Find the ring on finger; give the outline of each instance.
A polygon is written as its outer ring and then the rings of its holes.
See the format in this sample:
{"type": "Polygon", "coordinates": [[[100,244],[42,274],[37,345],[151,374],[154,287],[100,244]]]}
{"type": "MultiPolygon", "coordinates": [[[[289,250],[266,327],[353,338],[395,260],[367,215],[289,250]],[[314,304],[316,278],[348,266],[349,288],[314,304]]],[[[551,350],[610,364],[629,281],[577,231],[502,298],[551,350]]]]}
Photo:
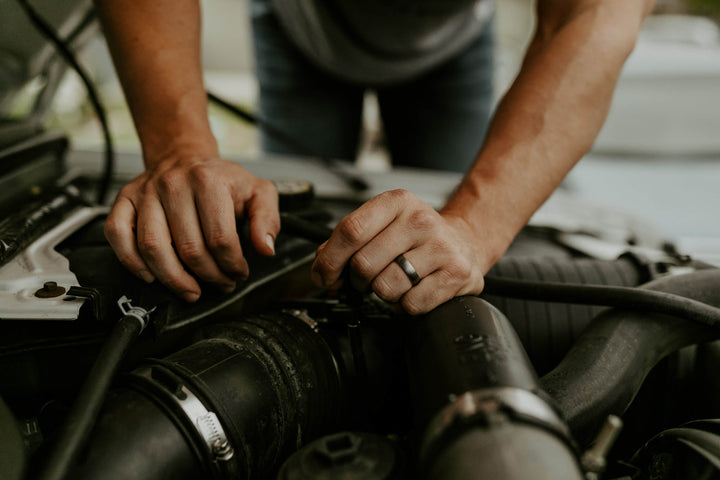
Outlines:
{"type": "Polygon", "coordinates": [[[408,278],[413,286],[417,285],[421,279],[416,270],[411,263],[407,260],[403,254],[399,254],[393,261],[401,268],[408,278]]]}

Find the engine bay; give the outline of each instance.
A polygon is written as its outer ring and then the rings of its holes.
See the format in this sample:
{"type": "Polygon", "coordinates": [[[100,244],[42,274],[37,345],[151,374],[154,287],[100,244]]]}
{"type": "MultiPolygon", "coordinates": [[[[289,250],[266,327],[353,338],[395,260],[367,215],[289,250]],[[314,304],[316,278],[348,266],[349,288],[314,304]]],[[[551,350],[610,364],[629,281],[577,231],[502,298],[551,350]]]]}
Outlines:
{"type": "Polygon", "coordinates": [[[81,176],[63,175],[67,143],[61,135],[44,134],[4,151],[2,235],[0,369],[1,478],[144,479],[294,479],[513,478],[712,479],[720,472],[719,385],[716,376],[720,271],[676,251],[670,242],[627,235],[613,238],[530,223],[490,274],[482,297],[460,297],[421,317],[413,317],[367,293],[348,287],[326,292],[311,286],[309,268],[316,248],[340,217],[360,204],[357,198],[320,194],[284,202],[283,227],[274,258],[248,254],[252,276],[232,294],[209,293],[190,306],[156,284],[146,285],[124,270],[103,237],[102,226],[107,209],[87,199],[92,183],[81,176]],[[612,259],[599,258],[580,245],[608,243],[621,254],[612,259]]]}

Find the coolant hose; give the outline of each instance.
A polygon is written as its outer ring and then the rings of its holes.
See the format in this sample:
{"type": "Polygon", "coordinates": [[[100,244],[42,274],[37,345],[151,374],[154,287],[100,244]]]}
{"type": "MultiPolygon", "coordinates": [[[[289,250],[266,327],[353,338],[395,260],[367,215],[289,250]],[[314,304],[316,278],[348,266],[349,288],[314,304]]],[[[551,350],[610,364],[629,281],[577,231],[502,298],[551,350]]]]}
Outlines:
{"type": "Polygon", "coordinates": [[[424,431],[418,453],[418,475],[428,480],[513,479],[579,479],[583,477],[565,426],[540,390],[536,375],[510,323],[496,308],[476,297],[459,297],[437,308],[425,316],[412,321],[408,344],[408,366],[416,426],[424,431]]]}
{"type": "MultiPolygon", "coordinates": [[[[561,363],[541,380],[542,386],[555,400],[578,441],[588,441],[608,414],[622,415],[632,401],[649,371],[665,356],[685,346],[720,338],[720,329],[698,322],[676,317],[661,313],[655,307],[655,314],[638,310],[616,309],[605,312],[597,317],[579,338],[561,363]]],[[[720,270],[704,270],[684,275],[662,278],[642,286],[649,291],[671,293],[713,306],[720,306],[720,270]]]]}

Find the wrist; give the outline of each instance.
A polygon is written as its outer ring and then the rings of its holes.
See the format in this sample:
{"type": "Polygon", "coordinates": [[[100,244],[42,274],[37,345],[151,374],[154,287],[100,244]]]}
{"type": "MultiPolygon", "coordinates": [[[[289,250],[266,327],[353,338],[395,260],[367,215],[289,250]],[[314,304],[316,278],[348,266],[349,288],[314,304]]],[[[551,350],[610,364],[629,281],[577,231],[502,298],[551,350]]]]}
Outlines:
{"type": "Polygon", "coordinates": [[[211,136],[203,139],[197,137],[189,140],[184,140],[180,138],[175,138],[171,141],[166,143],[143,143],[142,148],[144,162],[147,170],[155,169],[168,162],[173,163],[192,161],[195,162],[208,159],[219,158],[219,150],[215,138],[211,136]]]}
{"type": "Polygon", "coordinates": [[[483,276],[501,258],[522,226],[522,223],[517,226],[512,213],[512,205],[506,205],[490,192],[491,188],[476,190],[466,185],[461,185],[453,196],[440,212],[442,216],[452,222],[461,226],[472,239],[478,261],[483,271],[483,276]]]}

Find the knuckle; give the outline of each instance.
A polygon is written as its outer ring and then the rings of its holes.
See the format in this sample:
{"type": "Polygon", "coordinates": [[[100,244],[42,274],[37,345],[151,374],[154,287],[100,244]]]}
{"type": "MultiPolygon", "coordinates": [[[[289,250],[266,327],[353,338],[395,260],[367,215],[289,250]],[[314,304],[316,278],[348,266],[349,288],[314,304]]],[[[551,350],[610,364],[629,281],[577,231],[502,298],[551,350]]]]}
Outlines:
{"type": "Polygon", "coordinates": [[[350,268],[362,277],[364,278],[368,278],[372,275],[373,271],[373,265],[367,257],[363,252],[357,252],[351,257],[350,262],[350,268]]]}
{"type": "Polygon", "coordinates": [[[108,217],[105,222],[103,227],[103,231],[106,239],[111,242],[122,235],[122,227],[120,223],[112,217],[108,217]]]}
{"type": "Polygon", "coordinates": [[[405,203],[413,199],[414,195],[407,190],[403,189],[394,189],[396,190],[391,190],[382,194],[396,201],[405,203]]]}
{"type": "Polygon", "coordinates": [[[459,254],[453,251],[457,248],[456,247],[452,240],[446,236],[439,235],[441,236],[436,236],[430,241],[429,246],[434,254],[439,255],[445,252],[451,252],[454,258],[459,256],[459,254]]]}
{"type": "Polygon", "coordinates": [[[374,279],[371,285],[372,290],[379,297],[384,300],[393,302],[398,300],[398,296],[394,294],[392,285],[383,276],[379,276],[374,279]]]}
{"type": "Polygon", "coordinates": [[[205,163],[198,163],[190,166],[188,170],[190,177],[195,184],[203,186],[214,186],[217,181],[217,177],[214,173],[214,170],[210,166],[205,163]]]}
{"type": "Polygon", "coordinates": [[[315,259],[314,268],[317,272],[324,273],[333,272],[337,270],[336,266],[334,264],[328,256],[321,253],[319,253],[315,259]]]}
{"type": "Polygon", "coordinates": [[[258,178],[255,188],[257,193],[264,196],[266,195],[269,196],[277,196],[278,194],[277,190],[275,186],[272,182],[262,179],[258,178]]]}
{"type": "Polygon", "coordinates": [[[196,263],[203,258],[205,251],[203,247],[199,242],[192,241],[189,241],[176,244],[176,250],[180,258],[185,262],[192,265],[196,263]]]}
{"type": "Polygon", "coordinates": [[[411,292],[403,297],[401,304],[404,309],[411,315],[418,315],[427,313],[442,303],[450,299],[450,295],[443,291],[439,290],[433,290],[419,295],[413,294],[417,292],[411,292]]]}
{"type": "Polygon", "coordinates": [[[471,277],[473,269],[470,263],[460,258],[456,261],[449,264],[450,271],[449,272],[452,277],[463,281],[471,277]]]}
{"type": "Polygon", "coordinates": [[[139,250],[145,254],[154,257],[160,252],[161,248],[161,243],[158,238],[154,235],[146,233],[137,238],[137,245],[139,250]]]}
{"type": "Polygon", "coordinates": [[[122,197],[127,198],[132,198],[133,195],[136,190],[136,186],[134,182],[124,185],[119,191],[117,197],[120,198],[122,197]]]}
{"type": "Polygon", "coordinates": [[[208,249],[214,252],[224,253],[232,250],[235,246],[239,245],[239,238],[237,233],[232,234],[228,234],[224,232],[216,232],[218,233],[213,233],[207,236],[206,241],[208,249]]]}
{"type": "Polygon", "coordinates": [[[157,181],[158,189],[165,194],[172,195],[176,193],[180,190],[182,181],[183,181],[181,173],[175,170],[170,169],[164,172],[158,176],[157,181]]]}
{"type": "Polygon", "coordinates": [[[419,315],[427,312],[429,309],[424,308],[422,304],[419,301],[416,296],[409,295],[405,295],[401,300],[401,304],[403,308],[408,314],[413,315],[419,315]]]}
{"type": "Polygon", "coordinates": [[[434,213],[427,209],[418,209],[411,213],[408,221],[411,226],[416,229],[425,231],[430,229],[434,224],[436,219],[434,213]]]}
{"type": "Polygon", "coordinates": [[[351,214],[343,219],[338,225],[338,232],[343,240],[347,243],[353,245],[361,243],[364,230],[363,222],[359,219],[357,215],[353,215],[351,214]]]}
{"type": "Polygon", "coordinates": [[[457,283],[462,279],[458,272],[463,268],[456,265],[446,265],[445,267],[438,271],[436,273],[441,284],[448,286],[457,283]]]}

